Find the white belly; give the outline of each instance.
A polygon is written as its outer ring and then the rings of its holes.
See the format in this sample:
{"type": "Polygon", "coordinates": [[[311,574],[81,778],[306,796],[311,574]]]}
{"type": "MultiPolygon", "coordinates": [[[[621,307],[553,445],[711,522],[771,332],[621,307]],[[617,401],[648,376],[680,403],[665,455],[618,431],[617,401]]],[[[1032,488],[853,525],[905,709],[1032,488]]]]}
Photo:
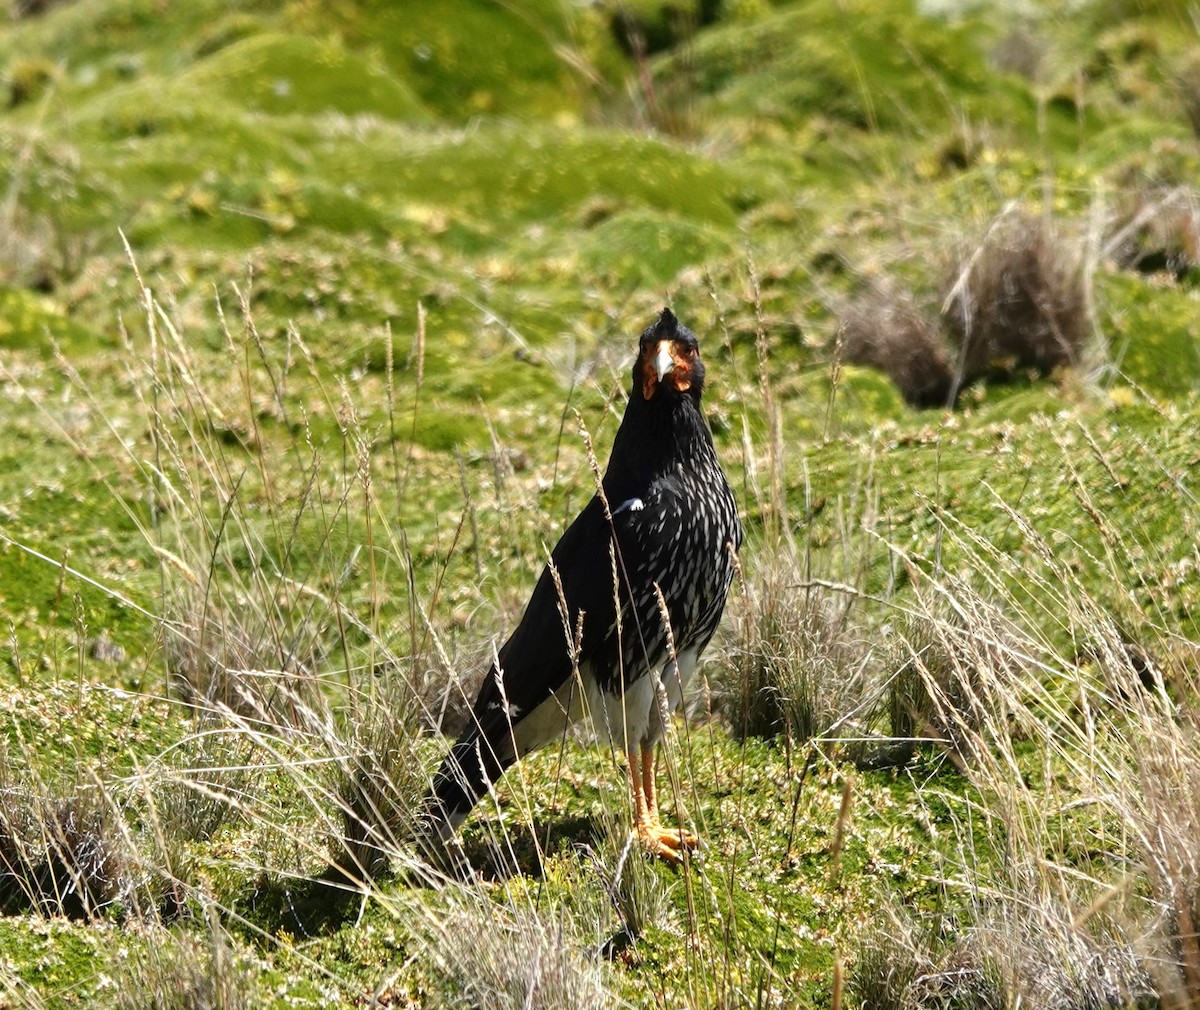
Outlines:
{"type": "Polygon", "coordinates": [[[656,743],[663,735],[667,720],[682,704],[687,685],[698,664],[697,650],[687,650],[678,656],[678,667],[671,663],[651,675],[638,678],[626,689],[623,696],[600,690],[593,678],[585,677],[587,707],[597,734],[627,752],[656,743]]]}
{"type": "Polygon", "coordinates": [[[639,677],[620,695],[601,690],[586,666],[580,673],[582,684],[570,682],[514,725],[513,734],[518,758],[561,737],[567,727],[585,717],[589,718],[598,736],[628,752],[640,746],[650,746],[662,737],[666,721],[682,704],[687,685],[698,664],[698,652],[693,649],[679,654],[677,667],[670,663],[650,676],[639,677]]]}

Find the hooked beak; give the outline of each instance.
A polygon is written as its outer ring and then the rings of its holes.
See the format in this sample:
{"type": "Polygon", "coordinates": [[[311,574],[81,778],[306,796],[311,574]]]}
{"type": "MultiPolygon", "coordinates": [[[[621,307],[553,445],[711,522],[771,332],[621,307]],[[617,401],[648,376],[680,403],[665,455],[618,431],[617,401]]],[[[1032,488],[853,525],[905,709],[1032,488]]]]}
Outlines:
{"type": "Polygon", "coordinates": [[[671,351],[671,340],[662,340],[658,342],[657,349],[653,364],[658,379],[661,383],[664,376],[674,368],[676,363],[671,351]]]}

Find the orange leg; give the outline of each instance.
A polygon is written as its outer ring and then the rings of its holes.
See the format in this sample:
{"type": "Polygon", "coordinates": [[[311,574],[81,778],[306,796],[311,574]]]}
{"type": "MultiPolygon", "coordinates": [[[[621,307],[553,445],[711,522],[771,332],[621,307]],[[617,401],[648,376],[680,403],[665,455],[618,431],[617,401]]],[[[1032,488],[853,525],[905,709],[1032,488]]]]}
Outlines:
{"type": "Polygon", "coordinates": [[[682,828],[670,828],[659,824],[655,771],[655,753],[653,746],[639,748],[640,754],[636,755],[632,751],[627,755],[634,800],[635,816],[634,831],[642,843],[652,854],[676,864],[682,861],[682,850],[693,850],[700,842],[692,832],[682,828]]]}

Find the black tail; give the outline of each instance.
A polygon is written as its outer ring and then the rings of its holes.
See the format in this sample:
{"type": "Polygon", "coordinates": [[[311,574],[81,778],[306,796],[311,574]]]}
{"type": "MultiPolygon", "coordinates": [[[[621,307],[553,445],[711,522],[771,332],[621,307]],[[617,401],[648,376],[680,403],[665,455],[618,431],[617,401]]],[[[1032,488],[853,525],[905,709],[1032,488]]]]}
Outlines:
{"type": "Polygon", "coordinates": [[[489,743],[486,735],[476,726],[466,731],[443,761],[423,802],[421,820],[421,834],[427,847],[434,850],[445,847],[470,812],[487,791],[514,762],[511,746],[498,749],[489,743]]]}

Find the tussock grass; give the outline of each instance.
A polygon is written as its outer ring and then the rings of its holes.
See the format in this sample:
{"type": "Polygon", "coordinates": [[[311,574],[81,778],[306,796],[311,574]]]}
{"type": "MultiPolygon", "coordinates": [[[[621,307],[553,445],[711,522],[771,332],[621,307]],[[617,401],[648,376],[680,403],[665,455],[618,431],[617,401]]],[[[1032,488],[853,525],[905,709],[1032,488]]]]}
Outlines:
{"type": "Polygon", "coordinates": [[[250,747],[217,712],[211,711],[194,721],[196,730],[146,771],[146,791],[154,820],[164,837],[187,842],[207,842],[224,827],[237,825],[246,818],[245,806],[261,784],[261,768],[250,747]]]}
{"type": "Polygon", "coordinates": [[[946,341],[940,331],[935,317],[921,309],[910,295],[893,288],[873,288],[858,300],[851,303],[840,313],[840,339],[844,361],[876,367],[889,376],[909,405],[918,408],[946,407],[951,404],[955,387],[953,364],[946,341]]]}
{"type": "MultiPolygon", "coordinates": [[[[1081,364],[1093,333],[1090,264],[1086,249],[1063,222],[1044,214],[1035,216],[1009,205],[989,223],[980,239],[962,243],[947,271],[950,278],[943,283],[940,315],[924,309],[919,298],[894,281],[874,282],[863,292],[839,305],[836,351],[847,362],[872,366],[888,375],[909,405],[916,408],[953,407],[961,390],[981,380],[1012,381],[1031,375],[1048,375],[1056,369],[1081,364]]],[[[1108,248],[1129,257],[1154,215],[1144,210],[1118,229],[1108,248]]]]}
{"type": "Polygon", "coordinates": [[[257,965],[241,952],[210,910],[207,936],[179,930],[161,937],[123,965],[116,980],[116,1007],[120,1010],[241,1010],[256,1006],[254,979],[257,965]]]}
{"type": "Polygon", "coordinates": [[[575,933],[576,927],[562,914],[545,914],[515,903],[499,907],[486,899],[469,900],[464,893],[446,913],[425,919],[427,950],[437,981],[429,996],[429,1006],[486,1010],[590,1010],[621,1005],[606,985],[603,962],[581,955],[581,940],[575,933]]]}
{"type": "MultiPolygon", "coordinates": [[[[315,445],[311,431],[287,427],[294,406],[283,394],[287,363],[272,360],[242,301],[243,328],[238,336],[221,320],[232,360],[246,363],[234,378],[252,404],[264,385],[272,391],[251,420],[230,411],[234,401],[212,388],[214,376],[199,369],[169,316],[148,289],[143,289],[153,353],[149,361],[152,395],[141,400],[156,454],[150,473],[160,505],[153,524],[144,528],[159,557],[165,658],[171,686],[193,712],[192,746],[183,752],[193,766],[157,795],[157,816],[176,833],[201,838],[238,819],[273,833],[288,831],[255,801],[254,792],[281,773],[311,814],[310,829],[298,838],[302,864],[326,850],[359,883],[383,869],[398,849],[424,786],[424,760],[416,747],[424,731],[446,718],[452,656],[441,631],[415,598],[409,600],[410,647],[401,657],[381,630],[377,557],[384,545],[402,555],[411,570],[404,530],[380,510],[373,483],[376,469],[389,471],[394,492],[402,489],[398,460],[375,457],[373,443],[347,390],[335,407],[341,420],[341,454],[330,462],[315,445]],[[287,465],[274,466],[275,450],[283,452],[287,465]]],[[[293,352],[303,361],[308,351],[295,333],[293,352]]]]}
{"type": "Polygon", "coordinates": [[[668,926],[672,918],[667,887],[654,870],[651,859],[641,848],[629,830],[623,812],[605,811],[601,842],[595,850],[589,850],[593,870],[620,926],[605,944],[604,952],[612,956],[643,936],[652,925],[661,928],[668,926]]]}
{"type": "Polygon", "coordinates": [[[43,915],[92,920],[115,909],[128,910],[136,898],[136,867],[120,823],[120,815],[99,783],[81,783],[73,788],[54,789],[35,779],[19,783],[0,772],[0,911],[11,915],[29,909],[43,915]]]}
{"type": "Polygon", "coordinates": [[[964,255],[947,289],[942,309],[947,329],[958,350],[956,368],[957,388],[991,374],[1010,375],[1023,368],[1045,373],[1077,362],[1092,330],[1084,260],[1080,250],[1068,240],[1060,225],[1049,218],[1016,212],[1001,214],[969,252],[964,255]]]}
{"type": "MultiPolygon", "coordinates": [[[[946,1007],[1000,1008],[1031,1004],[1055,1010],[1082,1008],[1124,1008],[1156,1005],[1148,976],[1128,937],[1110,923],[1078,923],[1071,916],[1071,905],[1057,896],[1036,890],[1030,893],[1006,892],[980,897],[980,903],[963,916],[916,913],[886,898],[875,925],[867,934],[849,977],[849,988],[861,1006],[881,1010],[922,1010],[946,1007]]],[[[1028,884],[1036,886],[1038,874],[1032,870],[1028,884]]],[[[1014,871],[1012,885],[1019,882],[1020,871],[1014,871]]]]}
{"type": "Polygon", "coordinates": [[[1196,190],[1190,187],[1139,187],[1125,196],[1110,226],[1104,247],[1104,255],[1112,257],[1119,266],[1147,274],[1165,272],[1182,281],[1200,265],[1200,210],[1196,190]]]}
{"type": "Polygon", "coordinates": [[[829,734],[868,694],[868,652],[861,629],[852,618],[854,596],[813,583],[807,576],[805,562],[783,544],[775,556],[763,558],[746,579],[744,596],[731,607],[732,643],[719,686],[718,700],[735,733],[745,736],[784,736],[798,743],[829,734]]]}
{"type": "Polygon", "coordinates": [[[369,879],[386,867],[389,857],[398,854],[412,838],[418,803],[428,785],[424,760],[416,745],[421,730],[410,684],[400,679],[388,679],[355,701],[353,714],[347,721],[347,733],[337,765],[334,788],[341,814],[343,855],[337,861],[352,873],[369,879]]]}
{"type": "Polygon", "coordinates": [[[1183,62],[1176,75],[1176,86],[1188,120],[1194,133],[1200,138],[1200,58],[1193,54],[1183,62]]]}

